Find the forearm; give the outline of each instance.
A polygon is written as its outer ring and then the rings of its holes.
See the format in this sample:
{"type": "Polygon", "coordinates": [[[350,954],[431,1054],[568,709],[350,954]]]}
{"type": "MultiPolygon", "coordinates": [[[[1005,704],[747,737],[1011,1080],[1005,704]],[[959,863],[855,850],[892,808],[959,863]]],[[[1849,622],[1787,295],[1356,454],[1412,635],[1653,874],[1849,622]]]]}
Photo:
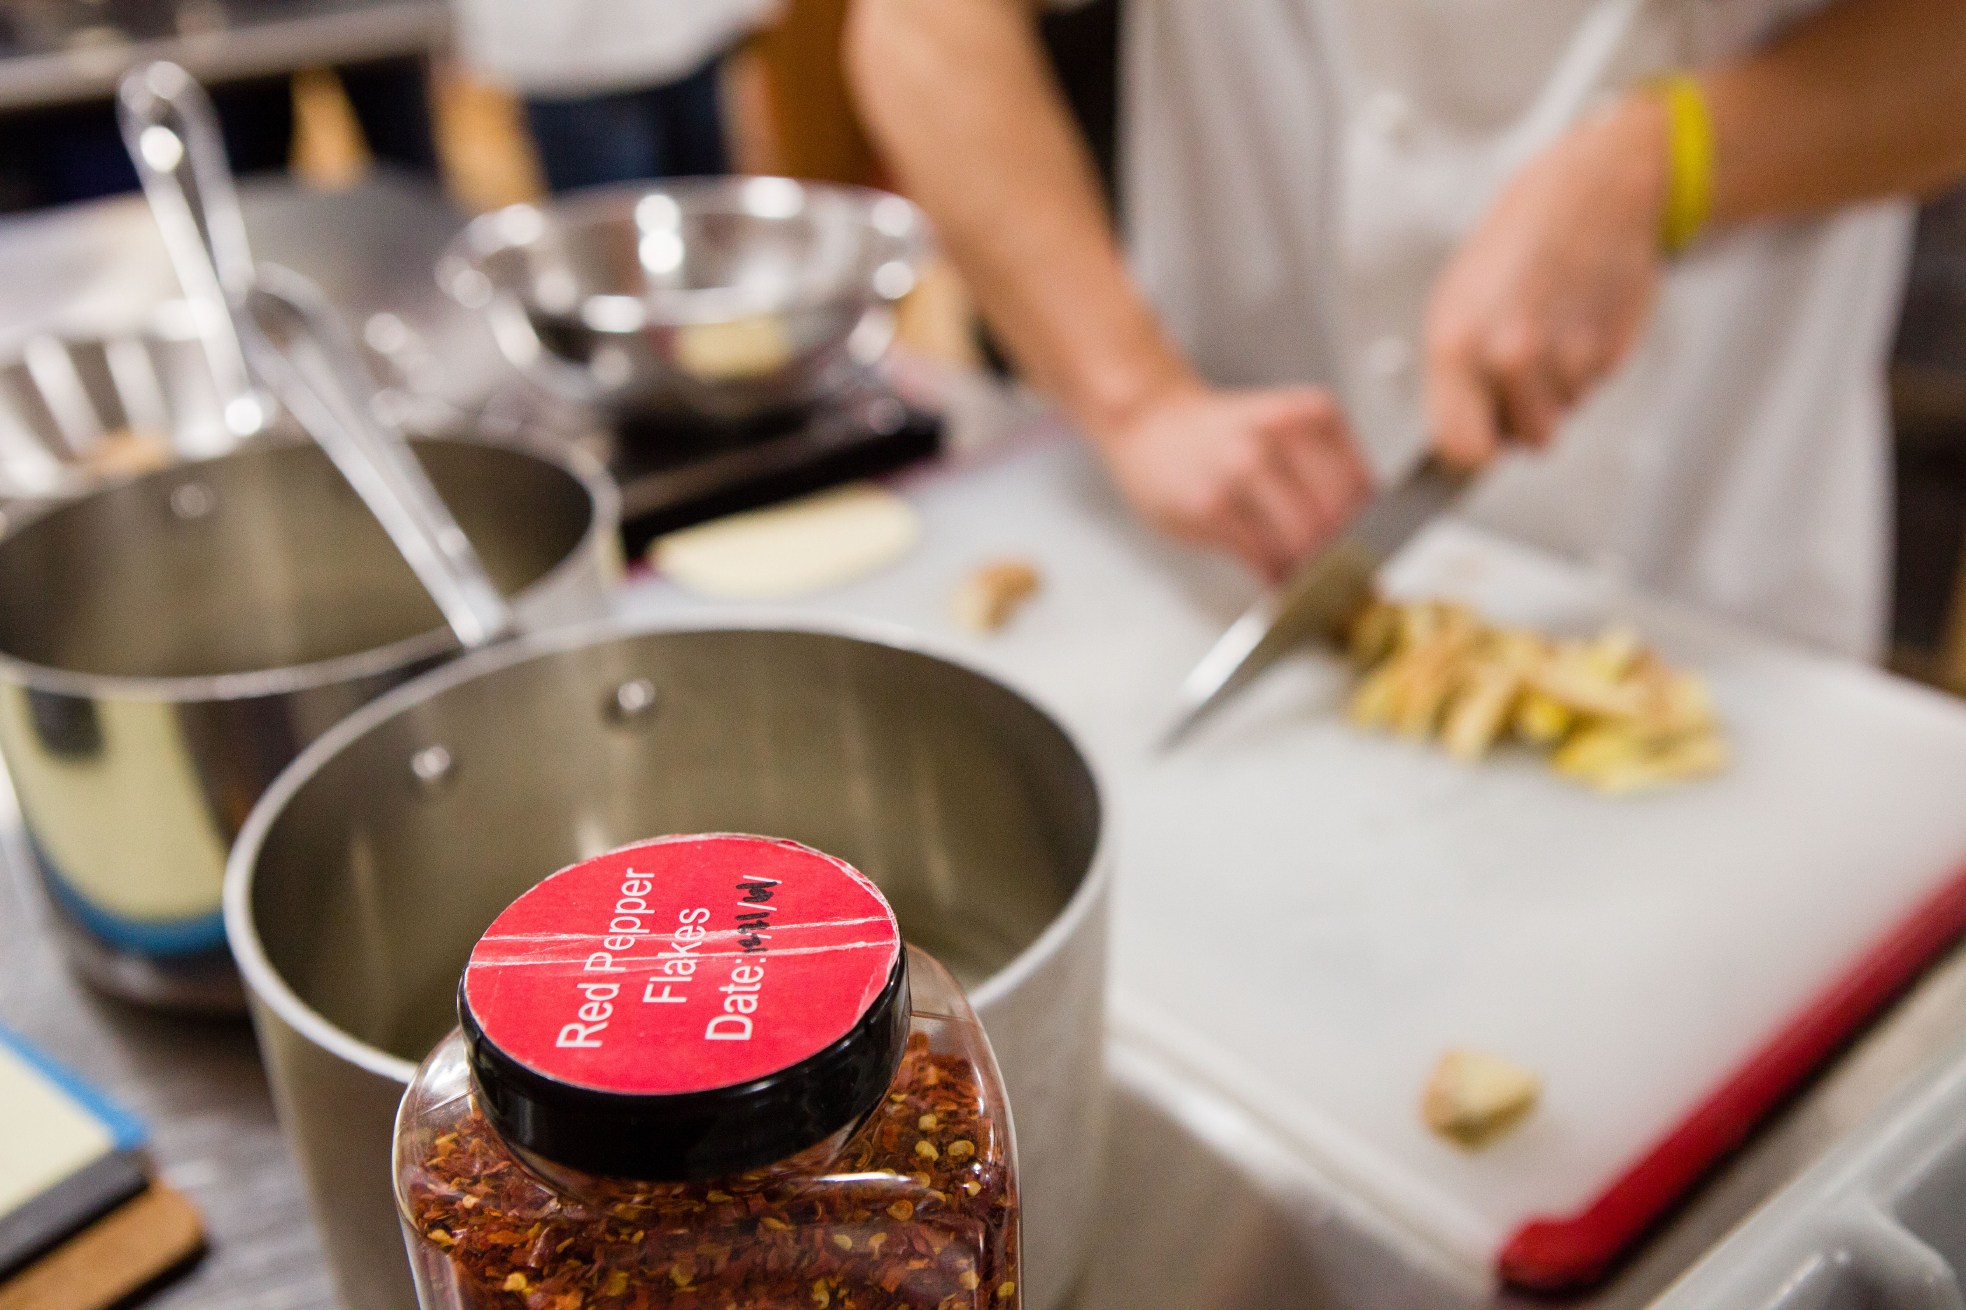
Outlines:
{"type": "Polygon", "coordinates": [[[1806,213],[1895,194],[1927,194],[1966,174],[1966,0],[1839,0],[1753,56],[1702,75],[1716,136],[1712,221],[1721,225],[1806,213]]]}
{"type": "Polygon", "coordinates": [[[943,242],[962,268],[987,319],[1025,375],[1060,401],[1094,437],[1118,431],[1159,394],[1193,383],[1188,367],[1131,281],[1113,236],[1088,155],[1045,65],[1029,0],[858,0],[848,38],[848,63],[864,119],[905,190],[931,214],[943,242]]]}

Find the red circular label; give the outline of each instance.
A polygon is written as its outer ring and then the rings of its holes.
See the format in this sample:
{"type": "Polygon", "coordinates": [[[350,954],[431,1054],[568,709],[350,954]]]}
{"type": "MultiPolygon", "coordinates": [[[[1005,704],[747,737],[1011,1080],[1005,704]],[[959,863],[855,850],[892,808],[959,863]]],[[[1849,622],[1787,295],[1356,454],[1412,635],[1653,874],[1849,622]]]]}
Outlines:
{"type": "Polygon", "coordinates": [[[737,834],[662,838],[598,856],[549,877],[505,909],[478,943],[465,972],[464,990],[472,1015],[487,1039],[524,1066],[560,1082],[623,1095],[678,1095],[737,1085],[797,1065],[847,1034],[877,999],[893,969],[902,945],[893,912],[879,889],[850,865],[793,842],[737,834]]]}

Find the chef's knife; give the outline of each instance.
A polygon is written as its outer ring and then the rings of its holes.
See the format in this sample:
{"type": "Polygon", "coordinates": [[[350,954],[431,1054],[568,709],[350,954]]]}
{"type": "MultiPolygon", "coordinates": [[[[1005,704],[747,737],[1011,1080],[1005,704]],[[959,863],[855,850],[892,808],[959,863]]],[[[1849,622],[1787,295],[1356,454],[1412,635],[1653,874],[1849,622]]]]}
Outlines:
{"type": "Polygon", "coordinates": [[[1373,580],[1380,567],[1418,532],[1456,502],[1473,477],[1430,457],[1404,482],[1381,494],[1357,517],[1339,540],[1307,561],[1282,586],[1256,602],[1223,635],[1186,678],[1180,690],[1180,713],[1161,742],[1164,750],[1178,745],[1203,719],[1287,652],[1314,638],[1333,639],[1371,595],[1373,580]]]}

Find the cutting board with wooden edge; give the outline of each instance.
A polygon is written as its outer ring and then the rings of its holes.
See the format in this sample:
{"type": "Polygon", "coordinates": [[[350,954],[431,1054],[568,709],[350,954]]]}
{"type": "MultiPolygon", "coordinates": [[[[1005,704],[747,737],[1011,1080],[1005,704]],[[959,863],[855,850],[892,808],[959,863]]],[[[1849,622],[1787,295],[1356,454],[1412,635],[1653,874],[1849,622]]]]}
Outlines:
{"type": "MultiPolygon", "coordinates": [[[[1554,1286],[1586,1282],[1966,922],[1966,707],[1867,668],[1794,650],[1725,623],[1633,596],[1593,573],[1462,524],[1437,524],[1395,561],[1382,582],[1398,595],[1456,595],[1503,621],[1575,633],[1629,619],[1670,659],[1708,677],[1737,757],[1724,777],[1640,798],[1601,799],[1514,750],[1470,768],[1424,746],[1353,730],[1340,713],[1351,675],[1335,657],[1310,651],[1275,669],[1172,755],[1153,749],[1182,676],[1253,594],[1235,570],[1158,540],[1131,521],[1079,447],[1035,438],[993,460],[901,483],[925,518],[924,544],[902,565],[801,608],[898,622],[939,639],[1055,710],[1092,750],[1109,784],[1117,853],[1116,983],[1131,1020],[1423,1236],[1518,1283],[1554,1286]],[[1416,1111],[1423,1080],[1449,1046],[1488,1048],[1540,1071],[1547,1091],[1536,1114],[1497,1146],[1470,1154],[1427,1133],[1416,1111]],[[963,635],[949,618],[948,593],[972,566],[1008,554],[1035,561],[1045,589],[1005,633],[963,635]]],[[[656,580],[633,594],[630,609],[718,611],[656,580]]]]}

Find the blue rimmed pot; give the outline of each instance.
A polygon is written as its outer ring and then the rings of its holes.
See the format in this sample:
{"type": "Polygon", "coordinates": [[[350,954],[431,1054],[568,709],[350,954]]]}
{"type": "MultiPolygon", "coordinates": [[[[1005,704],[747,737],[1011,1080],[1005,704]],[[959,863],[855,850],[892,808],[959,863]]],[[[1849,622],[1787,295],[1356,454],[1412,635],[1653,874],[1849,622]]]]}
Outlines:
{"type": "MultiPolygon", "coordinates": [[[[31,859],[71,963],[94,986],[161,1009],[240,1011],[245,997],[225,941],[220,895],[227,849],[266,785],[310,742],[367,701],[460,652],[436,608],[357,497],[312,444],[267,438],[217,458],[175,466],[17,516],[0,539],[0,744],[19,804],[31,859]]],[[[430,438],[415,443],[418,454],[528,630],[603,613],[620,568],[617,494],[605,474],[581,460],[475,440],[430,438]]]]}

